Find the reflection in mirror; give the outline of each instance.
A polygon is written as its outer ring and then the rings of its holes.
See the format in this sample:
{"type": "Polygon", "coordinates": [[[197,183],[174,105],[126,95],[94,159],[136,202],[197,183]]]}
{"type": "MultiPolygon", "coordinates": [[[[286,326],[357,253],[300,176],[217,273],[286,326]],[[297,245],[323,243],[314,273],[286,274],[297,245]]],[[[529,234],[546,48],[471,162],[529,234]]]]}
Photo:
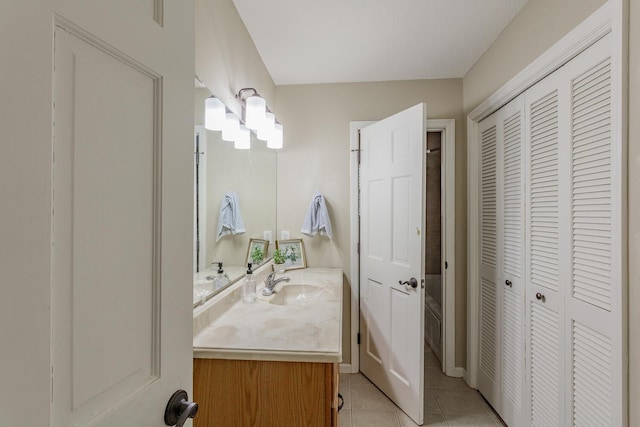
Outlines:
{"type": "Polygon", "coordinates": [[[232,283],[243,277],[247,269],[247,261],[253,254],[260,264],[270,259],[274,248],[268,242],[264,243],[265,232],[270,232],[273,237],[276,231],[276,152],[270,149],[252,133],[250,150],[236,150],[232,142],[223,141],[220,132],[204,129],[204,102],[211,94],[207,88],[195,88],[194,182],[194,306],[200,304],[232,283]],[[237,193],[238,198],[236,208],[241,215],[245,231],[240,233],[217,236],[220,209],[225,200],[225,195],[231,192],[237,193]],[[218,262],[224,263],[222,267],[226,282],[220,278],[218,262]],[[261,255],[256,252],[256,247],[261,247],[261,255]]]}

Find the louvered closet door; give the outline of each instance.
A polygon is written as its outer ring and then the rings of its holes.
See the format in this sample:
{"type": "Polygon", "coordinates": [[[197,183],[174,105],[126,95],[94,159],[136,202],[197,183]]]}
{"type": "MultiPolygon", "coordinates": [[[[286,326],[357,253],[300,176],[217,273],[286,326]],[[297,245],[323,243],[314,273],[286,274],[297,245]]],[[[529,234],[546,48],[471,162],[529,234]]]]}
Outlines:
{"type": "Polygon", "coordinates": [[[570,219],[570,276],[565,295],[567,316],[565,327],[568,380],[569,386],[565,396],[571,401],[565,418],[566,425],[587,426],[622,425],[622,358],[621,243],[621,185],[620,146],[612,130],[611,77],[611,36],[607,36],[575,59],[567,67],[570,95],[570,160],[567,165],[570,175],[569,215],[570,219]]]}
{"type": "Polygon", "coordinates": [[[498,111],[498,146],[501,153],[498,157],[500,159],[499,178],[501,190],[498,197],[498,206],[502,213],[498,216],[501,226],[498,235],[502,242],[501,248],[502,258],[501,267],[502,273],[497,291],[502,294],[500,311],[502,322],[501,357],[501,401],[497,410],[508,425],[520,425],[523,419],[525,372],[524,360],[525,352],[524,265],[524,162],[523,158],[524,148],[524,96],[520,96],[498,111]]]}
{"type": "Polygon", "coordinates": [[[610,36],[607,36],[525,93],[528,134],[527,146],[528,172],[526,191],[528,197],[527,230],[527,307],[530,358],[527,381],[530,403],[531,425],[623,426],[621,262],[621,187],[620,148],[612,132],[610,36]]]}
{"type": "Polygon", "coordinates": [[[525,371],[524,360],[525,353],[524,266],[524,97],[520,96],[487,118],[480,124],[482,161],[481,166],[481,284],[480,355],[479,390],[506,422],[511,425],[518,425],[523,420],[525,371]]]}
{"type": "Polygon", "coordinates": [[[493,114],[479,123],[479,128],[481,143],[480,222],[480,291],[479,358],[478,388],[488,401],[495,407],[499,407],[500,397],[500,385],[501,367],[500,340],[502,332],[502,324],[499,311],[501,304],[501,294],[499,286],[499,258],[498,216],[499,212],[497,208],[498,189],[497,158],[497,114],[493,114]]]}
{"type": "Polygon", "coordinates": [[[567,229],[566,215],[562,215],[562,200],[566,200],[567,195],[561,187],[563,171],[562,165],[566,162],[566,155],[563,151],[560,142],[568,137],[566,108],[560,108],[568,102],[565,93],[561,90],[562,80],[557,71],[539,83],[525,93],[527,132],[527,173],[526,186],[527,204],[526,305],[528,337],[527,342],[528,369],[527,376],[528,417],[532,426],[546,427],[563,425],[564,390],[563,341],[563,295],[562,288],[567,286],[567,259],[566,255],[567,229]]]}

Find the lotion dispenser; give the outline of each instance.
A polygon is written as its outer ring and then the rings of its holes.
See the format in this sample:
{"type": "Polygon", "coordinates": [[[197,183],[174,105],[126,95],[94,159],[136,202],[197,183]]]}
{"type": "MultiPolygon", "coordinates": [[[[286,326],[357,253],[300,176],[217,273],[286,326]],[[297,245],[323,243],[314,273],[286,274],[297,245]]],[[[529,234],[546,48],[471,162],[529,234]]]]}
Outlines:
{"type": "Polygon", "coordinates": [[[218,262],[218,268],[217,273],[214,279],[214,290],[218,290],[220,289],[229,283],[229,279],[228,275],[224,272],[223,268],[223,264],[222,262],[218,262]]]}
{"type": "Polygon", "coordinates": [[[255,302],[256,298],[256,282],[253,276],[252,267],[252,263],[248,263],[248,270],[247,270],[243,286],[243,302],[250,303],[255,302]]]}

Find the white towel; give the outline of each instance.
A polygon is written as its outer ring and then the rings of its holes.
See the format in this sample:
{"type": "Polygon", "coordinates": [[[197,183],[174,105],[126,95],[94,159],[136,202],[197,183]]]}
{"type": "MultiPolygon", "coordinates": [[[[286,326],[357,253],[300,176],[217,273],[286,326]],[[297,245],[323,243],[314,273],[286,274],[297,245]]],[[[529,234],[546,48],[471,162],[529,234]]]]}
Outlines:
{"type": "Polygon", "coordinates": [[[217,242],[222,236],[230,234],[239,234],[245,232],[245,228],[240,210],[240,203],[238,194],[234,191],[228,191],[225,195],[222,200],[219,213],[216,240],[217,242]]]}
{"type": "Polygon", "coordinates": [[[324,196],[318,191],[316,191],[313,196],[307,213],[305,217],[301,232],[310,236],[314,236],[316,234],[325,235],[332,239],[332,229],[329,214],[325,202],[324,196]]]}

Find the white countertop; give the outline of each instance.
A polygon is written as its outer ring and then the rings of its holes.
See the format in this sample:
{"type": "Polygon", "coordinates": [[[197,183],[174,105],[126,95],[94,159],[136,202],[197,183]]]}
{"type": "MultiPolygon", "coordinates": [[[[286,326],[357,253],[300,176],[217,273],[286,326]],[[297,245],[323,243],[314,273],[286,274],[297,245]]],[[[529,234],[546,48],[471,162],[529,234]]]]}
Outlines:
{"type": "MultiPolygon", "coordinates": [[[[248,360],[325,362],[340,362],[342,355],[342,296],[343,274],[341,269],[310,268],[288,271],[277,277],[288,276],[291,281],[279,283],[275,288],[278,293],[267,299],[282,297],[287,294],[286,290],[277,295],[285,286],[314,285],[320,290],[317,297],[300,301],[296,300],[284,305],[273,304],[261,297],[254,303],[242,302],[242,280],[211,301],[194,313],[194,357],[248,360]]],[[[257,275],[259,296],[263,285],[264,278],[269,270],[257,275]]]]}
{"type": "MultiPolygon", "coordinates": [[[[193,297],[193,301],[194,307],[203,304],[206,300],[210,299],[215,292],[213,279],[210,280],[206,277],[216,277],[218,266],[212,266],[200,272],[194,274],[193,297]]],[[[228,277],[231,284],[235,283],[245,275],[247,267],[235,266],[223,266],[224,270],[228,277]]]]}

